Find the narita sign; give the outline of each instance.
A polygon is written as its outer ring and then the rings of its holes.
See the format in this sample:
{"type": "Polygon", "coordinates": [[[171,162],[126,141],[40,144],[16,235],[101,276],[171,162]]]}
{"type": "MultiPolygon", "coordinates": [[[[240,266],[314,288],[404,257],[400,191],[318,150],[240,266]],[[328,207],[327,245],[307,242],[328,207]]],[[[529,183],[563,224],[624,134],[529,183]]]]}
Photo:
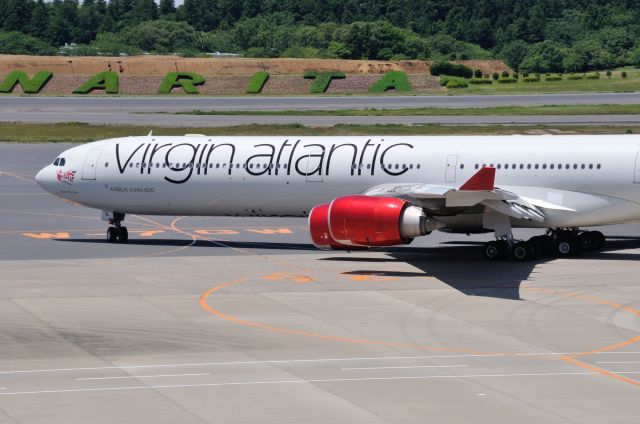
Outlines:
{"type": "MultiPolygon", "coordinates": [[[[12,93],[18,85],[25,94],[38,94],[43,90],[54,76],[50,71],[40,71],[31,76],[22,71],[13,71],[4,78],[0,85],[0,93],[12,93]]],[[[169,94],[179,92],[190,94],[199,94],[198,86],[205,84],[206,80],[202,75],[190,72],[171,72],[165,75],[156,92],[158,94],[169,94]]],[[[75,94],[87,94],[99,92],[107,94],[119,94],[119,76],[116,72],[104,71],[94,75],[71,92],[75,94]]],[[[411,85],[405,72],[397,71],[390,71],[385,74],[369,88],[369,92],[383,92],[388,90],[405,91],[411,91],[411,85]]],[[[325,93],[333,80],[349,78],[342,72],[338,71],[307,71],[300,77],[312,81],[310,87],[310,93],[325,93]]],[[[268,82],[269,76],[268,72],[260,71],[253,75],[245,91],[249,94],[259,94],[268,82]]]]}

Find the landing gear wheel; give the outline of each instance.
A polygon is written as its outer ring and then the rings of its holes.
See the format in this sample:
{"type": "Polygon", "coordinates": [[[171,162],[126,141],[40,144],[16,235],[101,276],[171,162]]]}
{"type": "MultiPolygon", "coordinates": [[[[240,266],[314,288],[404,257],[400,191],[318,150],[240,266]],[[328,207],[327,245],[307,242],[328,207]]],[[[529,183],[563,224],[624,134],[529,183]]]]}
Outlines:
{"type": "Polygon", "coordinates": [[[592,241],[592,245],[591,249],[597,251],[599,251],[603,249],[605,245],[606,241],[605,236],[599,231],[591,231],[588,233],[592,241]]]}
{"type": "Polygon", "coordinates": [[[511,257],[516,261],[521,262],[526,261],[532,258],[534,251],[533,247],[529,244],[524,242],[516,242],[511,247],[511,257]]]}
{"type": "Polygon", "coordinates": [[[106,238],[108,242],[113,243],[117,241],[118,237],[118,232],[116,228],[114,227],[109,227],[106,234],[106,238]]]}
{"type": "Polygon", "coordinates": [[[578,238],[572,235],[562,235],[557,238],[555,252],[558,257],[569,257],[574,256],[579,253],[580,249],[580,242],[578,238]]]}
{"type": "Polygon", "coordinates": [[[596,242],[594,238],[591,234],[591,232],[585,232],[577,236],[580,246],[580,247],[582,251],[588,251],[595,250],[595,244],[596,242]]]}
{"type": "Polygon", "coordinates": [[[495,261],[500,259],[503,257],[504,247],[502,242],[496,241],[492,241],[485,244],[483,248],[484,257],[489,260],[495,261]]]}
{"type": "Polygon", "coordinates": [[[127,243],[128,239],[128,232],[127,227],[119,227],[117,230],[117,241],[120,243],[127,243]]]}
{"type": "Polygon", "coordinates": [[[542,237],[544,236],[535,236],[530,239],[527,243],[531,248],[532,254],[531,258],[536,259],[540,257],[544,254],[543,244],[542,237]]]}

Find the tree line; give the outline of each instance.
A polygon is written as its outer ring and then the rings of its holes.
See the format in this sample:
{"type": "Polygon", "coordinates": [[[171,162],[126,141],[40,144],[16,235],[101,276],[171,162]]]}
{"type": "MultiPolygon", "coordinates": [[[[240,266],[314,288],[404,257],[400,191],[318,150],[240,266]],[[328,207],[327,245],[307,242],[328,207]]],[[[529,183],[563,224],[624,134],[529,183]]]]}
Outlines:
{"type": "Polygon", "coordinates": [[[176,7],[174,0],[83,0],[81,4],[76,0],[0,0],[0,12],[4,18],[0,26],[0,53],[98,55],[153,53],[177,53],[188,56],[196,56],[208,52],[230,52],[252,57],[303,57],[369,59],[422,59],[443,60],[499,58],[516,70],[534,72],[573,72],[640,64],[640,0],[597,1],[589,0],[477,0],[473,2],[457,0],[188,0],[176,7]],[[60,48],[68,43],[76,43],[74,48],[60,48]]]}

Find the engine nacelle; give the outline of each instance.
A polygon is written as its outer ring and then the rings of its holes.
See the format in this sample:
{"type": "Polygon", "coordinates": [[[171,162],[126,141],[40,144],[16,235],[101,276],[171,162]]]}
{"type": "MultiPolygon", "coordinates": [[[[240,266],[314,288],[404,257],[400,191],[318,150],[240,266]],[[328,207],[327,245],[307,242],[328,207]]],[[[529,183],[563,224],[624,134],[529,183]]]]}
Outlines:
{"type": "Polygon", "coordinates": [[[313,244],[318,248],[324,250],[342,250],[349,249],[351,246],[342,245],[334,240],[330,232],[328,218],[329,204],[321,204],[312,209],[309,215],[309,228],[313,244]]]}
{"type": "Polygon", "coordinates": [[[397,198],[354,195],[334,199],[331,203],[317,206],[310,212],[309,223],[313,244],[322,249],[352,249],[356,247],[365,247],[388,246],[410,243],[414,237],[428,234],[427,226],[428,222],[422,208],[410,205],[407,201],[397,198]]]}

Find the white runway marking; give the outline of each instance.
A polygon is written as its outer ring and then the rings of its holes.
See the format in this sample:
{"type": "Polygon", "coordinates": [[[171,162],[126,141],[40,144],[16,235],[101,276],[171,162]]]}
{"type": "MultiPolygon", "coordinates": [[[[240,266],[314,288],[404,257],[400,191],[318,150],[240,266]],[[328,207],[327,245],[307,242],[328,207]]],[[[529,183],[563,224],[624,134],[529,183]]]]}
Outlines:
{"type": "MultiPolygon", "coordinates": [[[[537,353],[521,353],[509,354],[505,353],[489,354],[436,355],[416,356],[372,357],[333,358],[311,359],[275,360],[251,361],[221,362],[190,363],[170,364],[135,365],[119,366],[89,367],[47,369],[15,370],[0,371],[0,375],[4,374],[37,373],[76,371],[105,370],[112,369],[134,369],[157,368],[180,367],[213,366],[249,365],[270,364],[303,363],[326,362],[351,361],[401,360],[423,359],[436,358],[466,358],[473,357],[486,358],[512,356],[532,356],[555,355],[574,355],[582,353],[580,352],[541,352],[537,353]]],[[[610,352],[597,352],[593,355],[606,354],[640,354],[640,352],[610,352]]]]}
{"type": "MultiPolygon", "coordinates": [[[[259,381],[241,382],[231,382],[175,385],[137,386],[97,388],[29,391],[12,392],[0,393],[0,396],[15,395],[44,394],[87,392],[129,390],[156,389],[189,388],[220,387],[231,386],[265,385],[288,384],[315,383],[328,383],[353,382],[407,380],[450,379],[483,378],[537,377],[556,376],[573,376],[600,375],[600,373],[594,372],[563,372],[559,373],[527,373],[505,374],[481,374],[459,375],[412,376],[379,377],[359,378],[316,379],[302,380],[259,381]]],[[[640,371],[636,372],[621,372],[618,374],[640,374],[640,371]]]]}
{"type": "Polygon", "coordinates": [[[365,367],[345,368],[341,368],[341,370],[369,370],[390,369],[401,369],[424,368],[450,368],[463,367],[467,367],[470,365],[422,365],[420,366],[399,366],[377,367],[365,367]]]}
{"type": "Polygon", "coordinates": [[[185,374],[176,374],[154,375],[125,376],[103,377],[96,377],[76,378],[75,381],[98,380],[123,379],[153,378],[170,377],[196,376],[205,376],[212,375],[209,373],[189,373],[185,374]]]}

